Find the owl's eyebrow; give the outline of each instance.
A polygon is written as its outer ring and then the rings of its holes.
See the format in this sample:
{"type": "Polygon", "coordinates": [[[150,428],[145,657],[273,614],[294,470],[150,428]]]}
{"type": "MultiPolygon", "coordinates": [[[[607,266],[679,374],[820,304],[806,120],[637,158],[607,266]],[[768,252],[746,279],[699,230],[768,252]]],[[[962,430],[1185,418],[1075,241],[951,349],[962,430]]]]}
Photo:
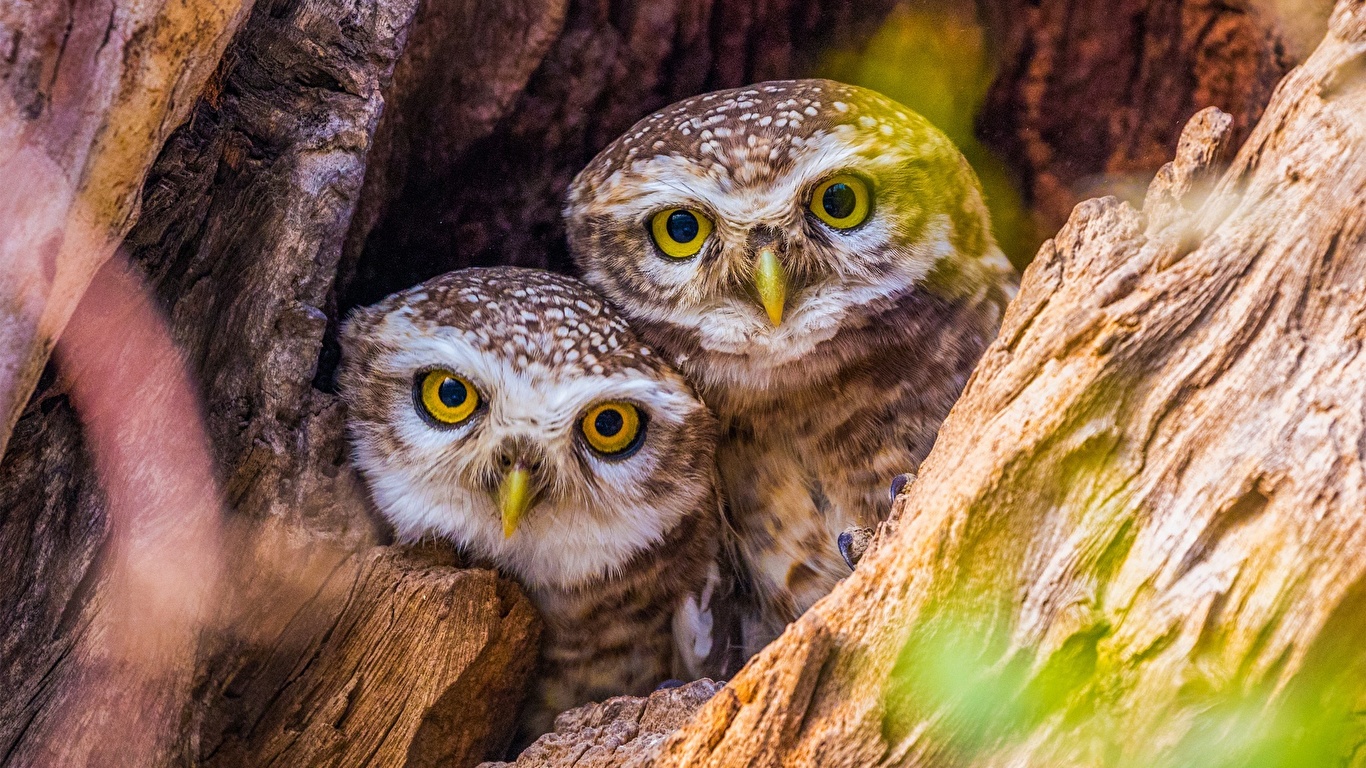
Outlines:
{"type": "Polygon", "coordinates": [[[674,190],[680,194],[692,199],[696,199],[697,197],[696,193],[692,190],[674,181],[663,181],[664,186],[674,190]]]}

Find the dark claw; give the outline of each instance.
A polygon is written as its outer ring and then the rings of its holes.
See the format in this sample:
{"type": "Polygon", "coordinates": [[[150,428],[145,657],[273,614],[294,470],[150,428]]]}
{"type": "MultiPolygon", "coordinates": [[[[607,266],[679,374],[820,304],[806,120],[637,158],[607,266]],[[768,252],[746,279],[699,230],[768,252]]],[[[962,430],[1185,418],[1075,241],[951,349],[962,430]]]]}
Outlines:
{"type": "Polygon", "coordinates": [[[680,687],[684,685],[684,681],[677,679],[670,679],[662,682],[656,687],[656,691],[666,690],[680,687]]]}
{"type": "Polygon", "coordinates": [[[837,541],[838,548],[844,560],[852,571],[865,553],[874,531],[869,528],[863,528],[855,526],[846,529],[839,534],[837,541]]]}
{"type": "Polygon", "coordinates": [[[916,473],[903,473],[895,476],[891,482],[889,492],[890,500],[894,503],[899,494],[903,492],[907,487],[917,479],[916,473]]]}

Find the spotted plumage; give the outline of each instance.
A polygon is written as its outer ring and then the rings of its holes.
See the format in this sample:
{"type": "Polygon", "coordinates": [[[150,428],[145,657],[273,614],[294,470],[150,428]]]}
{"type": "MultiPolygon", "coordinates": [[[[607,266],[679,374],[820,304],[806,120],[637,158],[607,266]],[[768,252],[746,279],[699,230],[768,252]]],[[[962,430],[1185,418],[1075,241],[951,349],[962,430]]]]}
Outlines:
{"type": "Polygon", "coordinates": [[[377,506],[403,541],[431,535],[448,539],[476,558],[521,581],[545,620],[540,680],[526,717],[525,736],[547,730],[555,713],[579,704],[621,694],[645,694],[665,678],[712,673],[728,649],[714,639],[713,603],[724,596],[718,560],[721,517],[713,459],[717,423],[688,384],[586,285],[567,277],[530,269],[470,269],[444,275],[353,313],[344,329],[344,361],[340,380],[348,408],[354,458],[377,506]]]}
{"type": "Polygon", "coordinates": [[[1002,307],[1014,291],[1015,273],[994,244],[979,183],[954,144],[914,112],[865,89],[821,80],[771,82],[694,97],[647,117],[599,154],[572,184],[566,208],[571,251],[586,280],[616,303],[641,335],[678,365],[721,419],[723,436],[717,457],[741,554],[761,600],[752,646],[770,636],[849,573],[835,542],[845,527],[874,525],[888,514],[887,483],[895,475],[916,470],[981,352],[997,330],[1002,307]]]}

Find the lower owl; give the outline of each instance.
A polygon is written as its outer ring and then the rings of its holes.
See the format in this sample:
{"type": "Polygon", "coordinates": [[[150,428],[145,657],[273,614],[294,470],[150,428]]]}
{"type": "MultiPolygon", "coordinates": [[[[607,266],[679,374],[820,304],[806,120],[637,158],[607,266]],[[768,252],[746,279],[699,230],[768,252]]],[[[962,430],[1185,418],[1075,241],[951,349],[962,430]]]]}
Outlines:
{"type": "Polygon", "coordinates": [[[377,505],[402,540],[439,536],[521,582],[545,620],[540,675],[522,722],[524,739],[548,731],[558,711],[621,694],[643,695],[669,677],[718,675],[729,648],[719,635],[721,513],[714,466],[718,424],[681,376],[634,333],[591,289],[571,278],[532,269],[498,268],[451,272],[355,312],[344,326],[341,384],[348,407],[353,456],[377,505]]]}

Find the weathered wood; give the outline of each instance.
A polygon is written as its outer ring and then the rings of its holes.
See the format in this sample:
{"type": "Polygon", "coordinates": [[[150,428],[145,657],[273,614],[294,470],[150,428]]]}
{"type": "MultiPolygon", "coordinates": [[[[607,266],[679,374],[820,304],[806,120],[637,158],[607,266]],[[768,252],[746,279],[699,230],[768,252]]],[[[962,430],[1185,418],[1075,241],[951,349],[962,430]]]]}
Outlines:
{"type": "Polygon", "coordinates": [[[251,4],[242,0],[198,0],[112,5],[64,0],[53,2],[6,3],[0,7],[0,34],[7,54],[0,58],[0,174],[7,182],[0,190],[0,456],[57,338],[90,281],[132,225],[143,177],[169,133],[182,121],[251,4]]]}
{"type": "MultiPolygon", "coordinates": [[[[300,754],[327,741],[315,727],[281,748],[284,730],[271,730],[271,703],[286,685],[329,687],[325,674],[295,679],[298,670],[326,670],[310,655],[339,619],[337,608],[358,556],[384,537],[345,461],[344,412],[329,390],[330,359],[321,338],[337,318],[337,262],[367,175],[378,200],[457,164],[490,160],[486,150],[465,155],[512,111],[501,133],[544,133],[546,107],[571,126],[585,110],[612,114],[592,135],[581,125],[566,133],[585,158],[642,109],[699,86],[713,63],[732,81],[745,76],[751,52],[765,75],[797,74],[798,44],[769,34],[774,22],[812,38],[829,18],[875,23],[876,8],[857,16],[848,3],[809,17],[788,6],[718,11],[713,32],[711,10],[646,2],[608,14],[594,5],[557,2],[420,4],[415,1],[274,0],[258,5],[220,60],[171,67],[186,85],[172,94],[131,78],[121,86],[148,88],[141,96],[175,102],[165,116],[144,104],[137,120],[152,120],[162,132],[138,150],[149,160],[177,117],[190,116],[164,145],[141,193],[141,218],[126,239],[130,261],[165,308],[168,330],[199,386],[210,450],[190,467],[220,479],[228,534],[212,538],[228,567],[193,666],[178,660],[148,716],[158,723],[133,762],[226,764],[300,754]],[[659,22],[672,13],[690,31],[676,48],[650,49],[659,22]],[[587,89],[565,88],[573,62],[587,54],[597,63],[581,77],[587,89]],[[659,76],[624,89],[641,57],[654,61],[659,76]],[[375,144],[386,94],[399,111],[375,144]],[[411,31],[414,38],[392,90],[388,80],[411,31]],[[698,72],[667,88],[674,67],[698,72]],[[192,97],[215,63],[217,69],[193,105],[192,97]],[[187,672],[193,675],[195,698],[186,705],[187,672]],[[635,17],[625,38],[613,24],[635,17]],[[717,42],[691,46],[697,34],[717,42]]],[[[80,717],[100,718],[115,678],[87,680],[86,647],[99,651],[103,635],[92,631],[115,597],[107,564],[119,518],[95,469],[104,453],[129,453],[136,443],[91,441],[100,425],[72,406],[72,378],[45,379],[28,406],[1,470],[0,546],[15,566],[0,581],[4,610],[0,754],[19,763],[57,743],[65,704],[89,696],[90,707],[70,709],[80,717]]],[[[531,629],[515,633],[435,699],[420,730],[393,730],[380,751],[391,758],[409,736],[413,763],[497,747],[499,717],[467,717],[471,700],[502,710],[511,699],[472,695],[490,686],[514,693],[535,638],[531,629]]],[[[64,104],[87,110],[87,103],[45,98],[43,64],[53,51],[24,36],[12,83],[30,88],[31,120],[56,121],[64,104]]],[[[429,642],[394,658],[373,660],[376,678],[404,683],[366,690],[377,714],[409,694],[408,671],[454,651],[429,642]]],[[[80,7],[75,15],[42,17],[59,34],[71,22],[66,62],[107,19],[80,7]]],[[[575,160],[570,152],[540,184],[534,216],[554,215],[575,160]]],[[[139,188],[146,162],[100,182],[99,194],[139,188]]],[[[0,131],[17,141],[35,136],[16,115],[0,115],[0,131]]],[[[5,221],[64,229],[30,207],[5,221]]],[[[185,59],[202,37],[191,35],[160,52],[185,59]]],[[[112,41],[140,26],[116,7],[112,41]]],[[[130,204],[109,236],[114,243],[131,223],[130,204]]],[[[418,606],[393,604],[386,609],[428,621],[418,606]]],[[[82,762],[79,752],[57,750],[55,762],[82,762]]],[[[372,719],[351,724],[353,734],[372,734],[372,719]]],[[[133,472],[174,471],[150,461],[133,472]]],[[[217,19],[210,13],[195,30],[202,35],[217,19]]],[[[194,637],[195,625],[183,625],[178,638],[194,637]]],[[[202,492],[214,499],[213,482],[200,482],[202,492]]],[[[127,408],[150,404],[130,395],[127,408]]]]}
{"type": "Polygon", "coordinates": [[[1359,756],[1366,650],[1361,646],[1366,442],[1366,364],[1359,353],[1366,322],[1360,307],[1366,276],[1366,2],[1341,0],[1324,44],[1280,86],[1260,124],[1213,189],[1197,184],[1227,143],[1231,120],[1209,112],[1193,120],[1177,162],[1158,176],[1144,212],[1111,198],[1084,203],[1028,269],[1018,298],[914,483],[855,573],[757,658],[665,746],[655,766],[1090,765],[1248,765],[1267,758],[1294,765],[1326,765],[1359,756]],[[745,699],[725,695],[771,685],[814,668],[821,670],[811,697],[745,699]],[[814,632],[833,637],[827,654],[802,653],[814,632]],[[793,721],[800,724],[792,739],[774,740],[793,721]]]}
{"type": "Polygon", "coordinates": [[[72,319],[58,353],[64,370],[62,395],[51,420],[21,419],[15,444],[34,440],[39,449],[17,453],[0,477],[0,499],[33,505],[35,515],[0,514],[0,548],[11,556],[0,608],[7,621],[0,625],[0,742],[6,762],[18,765],[155,765],[175,734],[178,715],[188,701],[198,631],[216,594],[220,537],[207,440],[196,417],[196,398],[181,360],[149,296],[119,262],[101,269],[72,319]],[[85,444],[75,440],[67,398],[90,417],[85,444]],[[34,477],[47,476],[44,496],[30,497],[34,477]],[[128,393],[135,393],[141,407],[128,407],[128,393]]]}
{"type": "MultiPolygon", "coordinates": [[[[218,738],[206,738],[204,766],[463,766],[501,755],[507,748],[534,659],[539,622],[529,601],[519,590],[490,571],[462,570],[417,553],[377,548],[360,558],[350,557],[329,573],[305,609],[291,615],[284,633],[261,633],[256,662],[229,680],[224,695],[251,701],[218,738]]],[[[276,605],[240,618],[255,619],[279,613],[276,605]]]]}
{"type": "Polygon", "coordinates": [[[1332,0],[1276,4],[1244,0],[1118,0],[1102,3],[1078,3],[1067,0],[988,0],[978,3],[997,55],[998,71],[978,120],[979,134],[1020,172],[1029,204],[1041,233],[1056,232],[1080,200],[1099,195],[1140,193],[1152,173],[1170,157],[1185,121],[1200,109],[1213,105],[1233,116],[1235,147],[1249,134],[1280,77],[1316,44],[1323,31],[1319,8],[1325,17],[1332,0]],[[1275,5],[1287,6],[1297,35],[1289,40],[1282,31],[1275,5]]]}
{"type": "MultiPolygon", "coordinates": [[[[181,350],[141,372],[143,385],[103,392],[119,404],[105,419],[81,406],[79,369],[93,393],[116,370],[127,329],[96,311],[86,321],[107,343],[106,370],[76,352],[36,388],[0,466],[0,553],[11,565],[0,584],[0,764],[240,764],[321,762],[452,763],[493,755],[535,639],[510,585],[442,565],[398,566],[393,554],[365,554],[385,538],[347,464],[342,410],[330,389],[335,349],[325,338],[348,307],[445,270],[480,262],[567,266],[558,224],[561,191],[582,162],[639,116],[683,95],[758,79],[812,74],[827,45],[855,51],[884,18],[893,1],[791,0],[767,3],[553,0],[421,2],[417,0],[261,0],[220,61],[216,55],[248,10],[228,2],[139,7],[35,4],[0,8],[0,24],[15,53],[0,62],[12,98],[0,108],[0,155],[8,183],[0,195],[0,296],[24,305],[0,304],[0,445],[68,311],[142,206],[127,242],[130,260],[166,313],[165,330],[181,350]],[[162,474],[201,493],[143,558],[172,555],[157,572],[194,575],[186,597],[121,581],[119,525],[171,519],[138,511],[174,509],[135,481],[162,474]],[[138,668],[140,649],[110,642],[129,627],[127,608],[168,598],[172,617],[153,666],[138,668]],[[157,410],[184,367],[199,387],[207,441],[186,408],[157,410]],[[222,555],[227,579],[197,573],[183,561],[197,553],[206,568],[222,555]],[[189,115],[165,145],[137,198],[141,178],[168,130],[189,115]],[[207,549],[183,546],[177,530],[194,530],[207,549]],[[390,614],[403,618],[391,639],[376,631],[390,614]],[[403,650],[366,655],[376,637],[403,650]],[[207,525],[221,502],[227,533],[207,525]],[[367,672],[354,680],[341,672],[363,658],[367,672]],[[113,428],[128,423],[156,426],[154,435],[113,428]],[[345,691],[356,705],[329,721],[345,691]],[[442,614],[469,618],[461,635],[442,614]]],[[[823,660],[882,612],[800,628],[781,650],[809,659],[782,674],[739,681],[706,715],[740,749],[751,729],[769,728],[769,750],[810,737],[808,713],[831,704],[823,660]]],[[[1063,64],[1027,79],[1012,64],[998,87],[1039,114],[1060,116],[1045,135],[1054,165],[1120,107],[1105,99],[1093,110],[1051,108],[1074,103],[1063,64]]],[[[1250,125],[1273,44],[1229,46],[1236,68],[1200,70],[1185,56],[1145,56],[1144,94],[1185,76],[1249,95],[1226,104],[1250,125]]],[[[1198,95],[1157,109],[1123,108],[1125,131],[1175,140],[1171,127],[1204,102],[1198,95]]],[[[1027,29],[1037,44],[1007,48],[1011,63],[1098,33],[1093,23],[1048,36],[1037,21],[1061,18],[1046,1],[1027,29]]],[[[1201,174],[1182,171],[1150,207],[1178,213],[1201,174]]],[[[1126,55],[1153,42],[1151,33],[1111,42],[1126,55]]],[[[1232,18],[1222,5],[1188,16],[1232,18]]],[[[1131,166],[1151,170],[1169,148],[1131,166]]],[[[1236,30],[1263,30],[1261,16],[1236,30]]],[[[680,745],[703,755],[708,741],[680,745]]],[[[665,728],[639,756],[655,753],[665,728]]]]}
{"type": "Polygon", "coordinates": [[[609,766],[641,768],[650,764],[667,738],[690,719],[722,686],[708,679],[702,679],[679,687],[655,691],[647,697],[616,697],[601,703],[589,704],[564,713],[556,718],[554,731],[544,735],[521,753],[513,763],[484,763],[478,768],[605,768],[609,766]]]}
{"type": "MultiPolygon", "coordinates": [[[[122,666],[109,667],[105,613],[140,594],[109,578],[117,531],[152,497],[136,485],[121,512],[108,497],[108,485],[177,470],[176,461],[146,460],[96,477],[103,455],[156,457],[132,439],[96,440],[113,414],[84,409],[72,393],[72,372],[85,367],[97,388],[101,368],[73,349],[61,354],[63,376],[47,381],[27,409],[0,470],[0,546],[15,566],[0,581],[5,616],[0,684],[0,751],[6,763],[95,764],[258,764],[273,759],[312,761],[323,750],[351,765],[368,753],[375,764],[435,762],[444,755],[467,763],[499,754],[508,736],[498,728],[516,707],[534,654],[536,623],[510,584],[483,575],[355,567],[380,536],[355,477],[345,468],[344,413],[335,397],[312,386],[341,244],[357,200],[386,82],[416,7],[415,2],[320,2],[263,2],[230,47],[210,86],[155,163],[142,198],[142,219],[126,241],[132,262],[161,300],[170,332],[200,384],[212,452],[182,458],[199,476],[199,491],[216,499],[212,477],[222,478],[231,534],[211,542],[223,550],[224,575],[207,626],[178,624],[182,656],[165,660],[141,708],[122,666]],[[330,697],[337,668],[384,637],[375,622],[400,617],[386,628],[418,645],[368,659],[347,721],[327,720],[325,701],[295,699],[292,714],[275,710],[286,688],[330,697]],[[497,708],[459,728],[423,720],[451,708],[476,712],[479,705],[497,708]],[[147,735],[132,753],[98,740],[119,724],[147,735]],[[305,729],[292,718],[317,711],[317,723],[305,729]],[[184,655],[184,641],[199,635],[197,657],[184,655]]],[[[196,429],[195,407],[162,413],[147,390],[107,381],[129,416],[152,415],[196,429]]],[[[143,332],[84,304],[86,323],[103,332],[113,354],[143,332]]],[[[140,436],[146,442],[166,439],[154,431],[140,436]]]]}

